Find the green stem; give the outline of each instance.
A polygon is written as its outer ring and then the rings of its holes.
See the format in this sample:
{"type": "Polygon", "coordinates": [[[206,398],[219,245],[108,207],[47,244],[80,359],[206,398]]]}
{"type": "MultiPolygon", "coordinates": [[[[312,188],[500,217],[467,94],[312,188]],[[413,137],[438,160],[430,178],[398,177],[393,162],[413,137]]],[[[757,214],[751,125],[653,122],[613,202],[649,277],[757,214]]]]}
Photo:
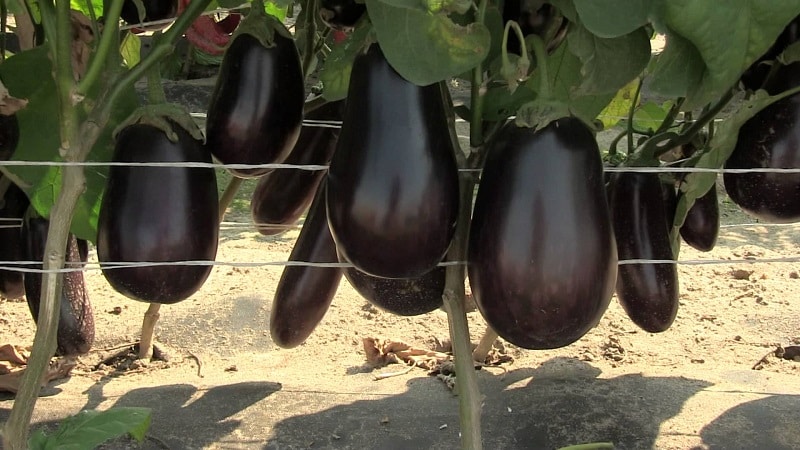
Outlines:
{"type": "MultiPolygon", "coordinates": [[[[483,63],[479,63],[472,71],[471,101],[470,106],[471,110],[470,131],[470,147],[477,148],[483,144],[483,128],[482,124],[483,120],[484,93],[483,78],[483,63]]],[[[476,16],[476,23],[484,23],[488,0],[480,0],[476,16]]]]}
{"type": "Polygon", "coordinates": [[[665,132],[672,126],[677,116],[680,112],[681,107],[685,100],[685,98],[681,97],[674,103],[668,112],[665,118],[659,127],[654,134],[655,135],[665,132]]]}
{"type": "Polygon", "coordinates": [[[244,179],[234,176],[233,176],[225,190],[219,200],[219,220],[220,224],[223,221],[229,206],[232,202],[236,195],[244,179]]]}
{"type": "Polygon", "coordinates": [[[303,107],[304,116],[311,112],[328,103],[328,101],[321,95],[313,98],[309,100],[304,103],[304,109],[303,107]]]}
{"type": "Polygon", "coordinates": [[[609,152],[608,150],[609,155],[616,155],[617,153],[617,147],[620,141],[626,136],[627,136],[628,132],[627,130],[623,130],[612,140],[609,147],[609,152]]]}
{"type": "Polygon", "coordinates": [[[551,95],[550,86],[549,74],[547,66],[547,53],[542,38],[536,35],[532,35],[528,37],[531,41],[535,59],[536,59],[536,69],[540,71],[539,89],[537,97],[544,99],[549,99],[551,95]]]}
{"type": "MultiPolygon", "coordinates": [[[[162,82],[160,71],[160,64],[155,64],[147,73],[148,97],[148,103],[154,105],[165,104],[167,101],[162,82]]],[[[157,42],[159,33],[157,31],[153,42],[157,42]]]]}
{"type": "MultiPolygon", "coordinates": [[[[106,13],[104,26],[97,49],[90,63],[84,76],[78,84],[76,94],[80,96],[85,96],[89,91],[103,72],[108,53],[116,50],[113,45],[118,37],[119,29],[119,19],[123,4],[123,0],[111,0],[110,7],[106,13]]],[[[65,55],[70,55],[70,53],[65,53],[65,55]]]]}
{"type": "Polygon", "coordinates": [[[643,81],[641,77],[638,80],[636,89],[631,106],[628,112],[627,131],[628,149],[627,153],[629,154],[634,151],[634,144],[633,140],[634,126],[633,124],[634,120],[634,113],[640,97],[643,81]]]}
{"type": "Polygon", "coordinates": [[[90,19],[93,32],[93,36],[100,36],[100,28],[98,27],[98,23],[96,15],[91,0],[85,0],[85,6],[89,13],[89,19],[90,19]]]}
{"type": "Polygon", "coordinates": [[[317,33],[315,15],[317,8],[317,0],[307,0],[303,7],[304,15],[304,22],[303,29],[305,36],[305,44],[303,53],[302,68],[304,76],[308,78],[310,74],[309,72],[314,60],[316,53],[314,50],[316,46],[316,37],[317,33]]]}

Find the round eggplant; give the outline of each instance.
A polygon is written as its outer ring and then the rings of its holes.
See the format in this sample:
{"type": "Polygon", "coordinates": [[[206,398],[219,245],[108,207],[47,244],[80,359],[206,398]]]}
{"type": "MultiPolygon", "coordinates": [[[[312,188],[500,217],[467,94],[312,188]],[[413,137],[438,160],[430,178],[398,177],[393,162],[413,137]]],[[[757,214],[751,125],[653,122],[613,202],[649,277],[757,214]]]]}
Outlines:
{"type": "MultiPolygon", "coordinates": [[[[264,47],[256,37],[243,33],[236,36],[225,53],[207,114],[207,145],[214,157],[224,164],[261,164],[280,163],[286,158],[298,139],[302,126],[304,99],[304,81],[299,53],[291,36],[285,29],[273,32],[274,38],[273,47],[264,47]]],[[[253,168],[249,169],[230,169],[233,174],[240,177],[257,177],[268,173],[269,169],[253,168]]]]}
{"type": "Polygon", "coordinates": [[[384,278],[371,276],[353,267],[349,267],[344,270],[345,277],[355,290],[370,303],[379,308],[388,312],[402,316],[415,316],[430,312],[442,306],[443,302],[443,293],[445,288],[446,272],[445,267],[437,267],[418,278],[384,278]]]}
{"type": "MultiPolygon", "coordinates": [[[[133,0],[124,0],[120,16],[127,23],[131,25],[136,25],[145,22],[156,21],[175,18],[178,11],[178,0],[143,0],[142,2],[144,9],[144,19],[140,20],[139,12],[133,0]]],[[[167,27],[170,23],[146,26],[146,30],[159,30],[167,27]]]]}
{"type": "MultiPolygon", "coordinates": [[[[270,330],[273,341],[282,348],[294,348],[305,341],[325,315],[338,288],[342,275],[342,268],[335,267],[286,266],[277,286],[271,309],[270,330]]],[[[335,244],[329,230],[325,208],[325,186],[320,184],[306,220],[289,257],[289,261],[307,261],[313,263],[338,263],[335,244]]]]}
{"type": "Polygon", "coordinates": [[[345,114],[339,140],[327,176],[327,211],[332,234],[343,257],[366,274],[388,278],[412,278],[421,276],[433,269],[446,254],[454,233],[458,213],[459,193],[458,170],[450,137],[445,107],[438,85],[419,87],[402,78],[388,63],[377,44],[373,44],[367,52],[356,57],[353,65],[345,114]]]}
{"type": "Polygon", "coordinates": [[[716,186],[714,186],[704,195],[696,200],[688,212],[684,222],[680,229],[680,234],[685,242],[698,251],[707,252],[713,249],[717,240],[720,224],[718,199],[716,186]]]}
{"type": "Polygon", "coordinates": [[[352,29],[357,22],[363,15],[366,11],[366,7],[365,3],[360,3],[355,0],[320,0],[319,11],[320,17],[325,24],[330,28],[336,30],[347,30],[352,29]]]}
{"type": "MultiPolygon", "coordinates": [[[[90,350],[94,340],[95,330],[93,313],[82,270],[63,273],[59,320],[57,331],[57,355],[70,356],[85,354],[90,350]]],[[[29,217],[23,223],[21,234],[24,245],[23,256],[26,261],[43,261],[49,225],[49,220],[29,217]]],[[[25,293],[28,305],[34,320],[37,321],[40,309],[42,274],[38,272],[27,272],[24,278],[25,293]]],[[[65,268],[80,268],[87,262],[82,259],[75,236],[70,233],[65,255],[65,268]]],[[[29,268],[41,270],[43,264],[37,264],[29,268]]]]}
{"type": "MultiPolygon", "coordinates": [[[[29,200],[25,193],[14,184],[10,183],[2,199],[2,206],[0,206],[0,261],[24,261],[22,253],[23,248],[20,230],[22,219],[29,206],[29,200]]],[[[0,294],[7,298],[12,299],[20,298],[24,295],[23,272],[5,269],[0,269],[0,294]]]]}
{"type": "MultiPolygon", "coordinates": [[[[112,262],[136,263],[141,262],[154,262],[159,263],[195,260],[213,261],[216,255],[218,239],[218,195],[215,172],[212,168],[112,166],[109,171],[107,185],[99,213],[98,223],[97,254],[104,275],[114,289],[130,298],[147,302],[170,304],[186,299],[201,287],[212,269],[212,265],[183,265],[141,266],[114,268],[112,262]]],[[[134,124],[126,127],[117,135],[113,162],[192,162],[211,163],[211,157],[206,148],[180,126],[173,126],[179,140],[172,143],[161,129],[145,124],[134,124]]]]}
{"type": "MultiPolygon", "coordinates": [[[[285,231],[288,225],[295,224],[314,198],[314,193],[325,175],[325,171],[314,171],[290,169],[282,169],[268,173],[259,179],[251,198],[251,214],[259,232],[265,235],[273,235],[285,231]]],[[[325,165],[329,163],[335,149],[339,134],[339,128],[309,125],[303,127],[297,143],[285,162],[286,164],[301,165],[325,165]]],[[[306,117],[310,120],[329,121],[342,121],[344,101],[329,103],[313,111],[306,117]]]]}
{"type": "MultiPolygon", "coordinates": [[[[753,168],[776,169],[800,169],[800,94],[795,94],[772,104],[758,113],[740,128],[736,145],[725,165],[725,169],[748,169],[753,168]]],[[[725,173],[723,177],[725,188],[729,197],[745,212],[763,221],[775,223],[790,223],[800,220],[800,173],[782,173],[753,172],[749,173],[725,173]]],[[[769,83],[767,90],[771,92],[781,92],[794,87],[800,84],[800,62],[781,68],[769,83]]]]}
{"type": "Polygon", "coordinates": [[[573,118],[563,118],[536,132],[529,128],[519,128],[510,122],[497,132],[487,148],[487,156],[474,207],[469,237],[468,260],[469,281],[478,307],[488,324],[501,336],[513,344],[530,349],[550,349],[566,346],[579,339],[599,322],[612,297],[617,271],[617,255],[604,188],[602,163],[594,136],[582,122],[573,118]]]}
{"type": "MultiPolygon", "coordinates": [[[[669,233],[672,221],[667,219],[662,184],[656,173],[618,173],[613,180],[611,207],[619,260],[643,259],[654,260],[673,260],[669,233]]],[[[620,264],[616,287],[617,296],[626,313],[637,326],[651,333],[662,332],[670,327],[677,314],[679,299],[677,266],[673,264],[620,264]]]]}

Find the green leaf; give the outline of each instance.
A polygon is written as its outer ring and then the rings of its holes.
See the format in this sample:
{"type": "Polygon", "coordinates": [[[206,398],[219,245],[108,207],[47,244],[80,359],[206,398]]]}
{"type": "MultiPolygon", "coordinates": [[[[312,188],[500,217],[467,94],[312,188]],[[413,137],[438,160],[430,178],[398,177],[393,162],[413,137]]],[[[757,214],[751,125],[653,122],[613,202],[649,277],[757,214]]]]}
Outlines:
{"type": "Polygon", "coordinates": [[[667,115],[672,106],[672,101],[668,101],[661,105],[659,105],[653,102],[647,102],[634,112],[633,123],[635,129],[645,131],[653,131],[657,130],[666,118],[667,115]]]}
{"type": "Polygon", "coordinates": [[[509,91],[508,86],[497,86],[489,88],[484,96],[483,113],[483,119],[490,121],[498,121],[503,120],[515,114],[522,105],[532,100],[536,97],[536,93],[532,88],[531,83],[524,83],[517,88],[513,93],[509,91]]]}
{"type": "Polygon", "coordinates": [[[703,74],[704,66],[702,58],[691,42],[675,34],[667,34],[666,39],[666,45],[663,52],[655,58],[651,68],[652,76],[650,87],[653,92],[672,97],[685,97],[690,87],[699,84],[703,74]]]}
{"type": "Polygon", "coordinates": [[[404,78],[415,84],[424,86],[459,75],[475,67],[486,58],[491,44],[489,31],[485,25],[477,23],[461,26],[455,23],[444,13],[431,13],[422,9],[409,9],[389,5],[379,0],[366,0],[367,10],[374,27],[381,48],[391,66],[404,78]]]}
{"type": "MultiPolygon", "coordinates": [[[[275,2],[269,1],[265,3],[265,9],[266,13],[282,21],[286,20],[287,14],[287,6],[289,2],[275,2]]],[[[235,0],[240,4],[241,4],[241,0],[235,0]]]]}
{"type": "Polygon", "coordinates": [[[325,99],[329,101],[334,101],[342,99],[346,97],[348,92],[350,75],[353,61],[357,55],[364,47],[371,30],[369,24],[365,23],[348,36],[345,41],[335,46],[325,61],[320,74],[320,80],[323,85],[323,90],[322,94],[325,99]]]}
{"type": "Polygon", "coordinates": [[[785,65],[789,65],[793,63],[800,62],[800,42],[795,42],[786,48],[778,58],[781,63],[785,65]]]}
{"type": "Polygon", "coordinates": [[[62,450],[78,450],[94,448],[102,443],[125,434],[129,434],[139,442],[143,441],[151,420],[151,413],[149,408],[125,407],[116,407],[105,411],[89,410],[83,411],[64,420],[53,434],[46,437],[43,448],[50,448],[62,450]]]}
{"type": "Polygon", "coordinates": [[[141,58],[141,40],[137,35],[129,31],[128,31],[121,44],[120,52],[126,67],[131,68],[138,64],[141,58]]]}
{"type": "Polygon", "coordinates": [[[584,26],[595,35],[606,38],[614,38],[628,34],[648,23],[654,8],[658,6],[661,0],[573,0],[575,8],[584,26]]]}
{"type": "MultiPolygon", "coordinates": [[[[738,82],[740,74],[768,49],[789,22],[796,17],[800,8],[800,0],[773,0],[769,1],[741,0],[712,1],[706,0],[670,0],[661,2],[660,18],[670,35],[678,35],[691,43],[696,49],[703,61],[703,72],[698,84],[685,84],[687,102],[683,105],[686,110],[699,108],[719,97],[738,82]]],[[[681,63],[695,65],[692,60],[681,63]]]]}
{"type": "MultiPolygon", "coordinates": [[[[28,106],[17,113],[20,130],[20,139],[13,160],[18,161],[62,161],[58,151],[60,145],[58,97],[53,79],[47,47],[42,46],[20,53],[6,60],[0,67],[0,75],[12,95],[30,100],[28,106]]],[[[36,211],[44,217],[49,217],[50,210],[60,192],[62,167],[53,166],[9,166],[4,168],[28,195],[36,211]]],[[[77,237],[95,242],[96,238],[97,217],[108,170],[107,166],[85,168],[86,189],[76,205],[71,230],[77,237]]],[[[110,161],[113,151],[112,130],[138,106],[138,99],[132,86],[120,98],[106,128],[101,133],[96,144],[88,155],[88,160],[101,162],[110,161]]],[[[79,114],[81,120],[85,117],[85,113],[81,110],[79,114]]]]}
{"type": "Polygon", "coordinates": [[[643,28],[639,28],[625,35],[608,39],[598,37],[585,28],[577,25],[568,36],[568,44],[570,51],[579,57],[583,64],[582,71],[583,81],[580,87],[581,92],[589,94],[599,94],[614,93],[621,89],[632,80],[639,76],[647,66],[651,56],[650,41],[648,33],[643,28]]]}
{"type": "Polygon", "coordinates": [[[91,17],[89,10],[87,6],[87,2],[91,3],[91,7],[94,11],[95,17],[100,18],[103,14],[103,0],[70,0],[70,8],[82,12],[86,17],[91,17]]]}
{"type": "Polygon", "coordinates": [[[601,112],[598,117],[603,124],[605,130],[613,127],[622,120],[626,118],[633,104],[639,80],[637,79],[632,81],[618,91],[615,96],[611,101],[601,112]]]}

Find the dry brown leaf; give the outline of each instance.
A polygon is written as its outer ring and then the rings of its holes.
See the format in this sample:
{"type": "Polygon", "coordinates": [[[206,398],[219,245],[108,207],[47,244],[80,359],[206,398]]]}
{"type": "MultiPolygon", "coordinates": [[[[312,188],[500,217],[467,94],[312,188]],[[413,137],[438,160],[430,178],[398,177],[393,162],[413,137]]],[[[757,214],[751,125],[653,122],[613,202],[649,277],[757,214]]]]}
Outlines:
{"type": "Polygon", "coordinates": [[[9,344],[0,345],[0,361],[8,362],[14,365],[27,365],[27,360],[30,354],[30,349],[9,344]]]}
{"type": "Polygon", "coordinates": [[[71,13],[72,37],[72,41],[71,45],[72,49],[72,64],[73,74],[76,80],[82,78],[86,71],[91,54],[92,48],[90,44],[94,39],[94,35],[92,27],[91,20],[78,11],[72,10],[71,13]]]}
{"type": "Polygon", "coordinates": [[[9,116],[15,114],[19,110],[27,106],[28,100],[12,97],[7,89],[0,80],[0,115],[9,116]]]}
{"type": "Polygon", "coordinates": [[[424,349],[415,348],[404,342],[386,339],[364,338],[362,341],[367,359],[368,363],[374,367],[381,367],[392,363],[396,363],[424,368],[428,370],[432,370],[443,362],[450,359],[450,354],[424,349]]]}
{"type": "MultiPolygon", "coordinates": [[[[73,369],[76,365],[76,361],[72,358],[60,358],[50,363],[43,376],[41,385],[44,386],[51,381],[68,377],[73,369]]],[[[4,367],[9,370],[0,376],[0,392],[8,392],[15,393],[18,391],[21,378],[25,370],[25,364],[19,365],[9,363],[4,367]]],[[[5,349],[13,346],[7,345],[3,345],[0,349],[5,349]]]]}

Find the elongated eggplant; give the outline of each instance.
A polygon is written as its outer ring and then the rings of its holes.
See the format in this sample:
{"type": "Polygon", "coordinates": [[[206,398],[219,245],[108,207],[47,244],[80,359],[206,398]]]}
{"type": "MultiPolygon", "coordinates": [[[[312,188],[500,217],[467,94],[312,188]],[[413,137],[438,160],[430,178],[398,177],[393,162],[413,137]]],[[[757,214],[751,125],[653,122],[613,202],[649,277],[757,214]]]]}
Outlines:
{"type": "MultiPolygon", "coordinates": [[[[25,193],[14,184],[0,175],[0,183],[9,183],[2,200],[0,208],[0,261],[20,261],[24,260],[22,253],[21,221],[29,205],[29,201],[25,193]]],[[[5,269],[0,269],[0,294],[7,298],[13,299],[20,298],[24,295],[23,272],[5,269]]]]}
{"type": "MultiPolygon", "coordinates": [[[[616,175],[613,180],[611,206],[619,260],[643,259],[654,260],[673,260],[669,234],[671,223],[666,216],[661,184],[657,174],[625,172],[616,175]]],[[[617,296],[626,313],[637,326],[651,333],[662,332],[670,327],[676,317],[679,301],[677,265],[664,263],[620,264],[616,288],[617,296]]]]}
{"type": "MultiPolygon", "coordinates": [[[[265,47],[255,36],[245,33],[237,35],[226,50],[208,110],[207,121],[207,145],[216,159],[225,164],[259,164],[280,163],[286,158],[298,139],[302,127],[304,96],[304,81],[299,54],[291,35],[282,24],[276,23],[272,47],[265,47]]],[[[239,177],[256,177],[266,174],[269,170],[262,168],[229,170],[239,177]]]]}
{"type": "MultiPolygon", "coordinates": [[[[282,348],[293,348],[305,341],[322,319],[327,311],[338,288],[342,275],[342,268],[336,267],[286,266],[279,281],[272,304],[270,324],[270,330],[273,341],[282,348]]],[[[325,187],[323,183],[318,189],[306,220],[289,257],[289,261],[308,261],[314,263],[333,263],[338,262],[335,244],[329,229],[325,208],[325,187]]]]}
{"type": "MultiPolygon", "coordinates": [[[[442,306],[446,275],[446,267],[436,267],[428,273],[416,278],[382,278],[369,275],[353,267],[349,267],[344,270],[345,277],[358,293],[370,303],[383,310],[402,316],[415,316],[430,312],[442,306]]],[[[339,259],[345,262],[344,258],[339,259]]]]}
{"type": "Polygon", "coordinates": [[[714,186],[704,195],[696,200],[688,212],[683,225],[680,229],[680,234],[685,242],[699,251],[706,252],[711,251],[714,247],[717,240],[720,224],[718,199],[716,186],[714,186]]]}
{"type": "MultiPolygon", "coordinates": [[[[325,171],[314,171],[291,169],[281,169],[268,173],[259,179],[251,198],[251,214],[259,232],[265,235],[273,235],[285,231],[288,225],[294,224],[308,207],[320,182],[325,177],[325,171]]],[[[304,126],[296,145],[284,163],[298,165],[324,165],[328,164],[336,147],[339,135],[339,128],[327,126],[316,126],[312,125],[304,126]]],[[[313,111],[306,117],[310,120],[327,121],[341,121],[344,101],[329,103],[313,111]]]]}
{"type": "MultiPolygon", "coordinates": [[[[93,312],[82,271],[70,271],[62,274],[62,289],[59,320],[57,332],[57,355],[72,356],[88,353],[94,341],[95,329],[93,312]]],[[[23,256],[26,261],[44,261],[45,245],[48,233],[49,220],[29,217],[24,221],[21,233],[24,244],[23,256]]],[[[37,321],[40,309],[42,274],[37,272],[27,272],[24,278],[25,293],[28,305],[34,320],[37,321]]],[[[81,258],[76,237],[70,233],[65,255],[65,268],[81,268],[86,261],[81,258]]],[[[30,267],[39,270],[43,267],[41,263],[30,267]]]]}
{"type": "MultiPolygon", "coordinates": [[[[725,169],[800,169],[800,94],[795,94],[772,104],[758,113],[740,128],[737,143],[725,165],[725,169]]],[[[757,172],[753,173],[725,173],[723,177],[725,188],[729,197],[745,212],[763,221],[777,223],[790,223],[800,220],[800,173],[784,173],[757,172]]],[[[772,93],[778,93],[800,85],[800,62],[780,69],[767,86],[767,90],[772,93]]]]}
{"type": "Polygon", "coordinates": [[[410,278],[422,276],[438,264],[446,253],[454,233],[458,210],[458,171],[448,129],[445,106],[438,85],[419,87],[402,78],[388,63],[377,44],[373,44],[366,53],[356,57],[353,65],[343,126],[327,177],[327,211],[332,234],[342,255],[360,270],[370,275],[391,278],[410,278]]]}
{"type": "Polygon", "coordinates": [[[563,118],[536,132],[529,128],[518,128],[512,123],[506,124],[490,142],[473,212],[469,238],[468,261],[469,282],[478,307],[489,325],[502,337],[515,345],[530,349],[550,349],[566,346],[579,339],[599,322],[612,297],[617,271],[617,256],[603,182],[603,169],[597,144],[590,130],[576,118],[563,118]]]}
{"type": "MultiPolygon", "coordinates": [[[[101,205],[98,221],[97,254],[105,277],[114,289],[130,298],[147,302],[170,304],[186,299],[201,287],[212,269],[212,265],[175,265],[114,268],[112,262],[134,263],[145,262],[165,263],[192,260],[214,261],[216,255],[218,239],[218,197],[215,171],[211,168],[120,166],[112,166],[109,171],[107,186],[101,205]]],[[[178,142],[171,142],[160,128],[144,124],[134,124],[126,127],[117,135],[113,162],[192,162],[211,163],[211,157],[207,149],[180,126],[172,126],[178,137],[178,142]]]]}

